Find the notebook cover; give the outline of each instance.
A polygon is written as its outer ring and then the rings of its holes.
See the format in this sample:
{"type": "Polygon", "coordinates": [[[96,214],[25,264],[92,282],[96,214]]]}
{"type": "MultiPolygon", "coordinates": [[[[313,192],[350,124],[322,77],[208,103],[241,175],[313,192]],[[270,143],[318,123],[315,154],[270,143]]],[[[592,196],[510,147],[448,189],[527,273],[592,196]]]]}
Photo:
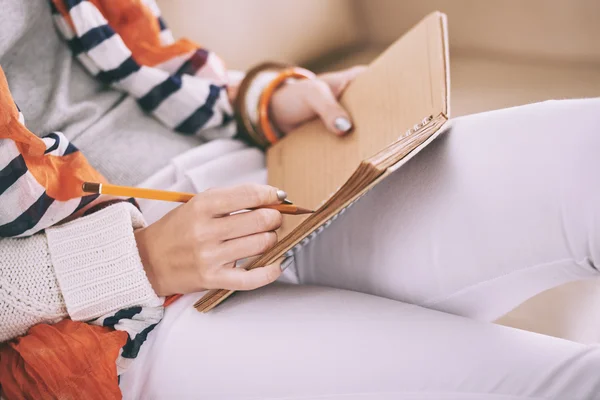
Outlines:
{"type": "MultiPolygon", "coordinates": [[[[449,67],[446,20],[445,14],[434,11],[398,40],[369,65],[368,69],[351,83],[341,98],[341,102],[353,118],[354,131],[345,137],[338,137],[329,132],[320,121],[312,121],[290,133],[282,140],[270,148],[267,153],[268,181],[270,185],[284,189],[293,202],[303,207],[316,209],[349,178],[361,161],[371,156],[398,139],[399,135],[427,116],[449,115],[449,67]]],[[[287,234],[304,219],[297,216],[285,216],[281,233],[287,234]]]]}

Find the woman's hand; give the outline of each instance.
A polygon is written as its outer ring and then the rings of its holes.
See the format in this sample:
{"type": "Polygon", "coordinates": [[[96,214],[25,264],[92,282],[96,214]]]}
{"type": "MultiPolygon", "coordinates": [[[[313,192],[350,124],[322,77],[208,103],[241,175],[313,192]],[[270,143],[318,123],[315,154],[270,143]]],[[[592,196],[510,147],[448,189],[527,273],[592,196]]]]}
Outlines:
{"type": "Polygon", "coordinates": [[[149,280],[158,295],[163,296],[178,293],[187,293],[208,289],[219,288],[237,290],[247,290],[254,289],[275,281],[281,274],[279,263],[248,271],[242,268],[235,268],[236,260],[261,254],[274,245],[277,241],[276,229],[280,227],[282,220],[281,212],[270,209],[261,209],[230,215],[234,211],[280,203],[284,194],[273,187],[262,185],[243,185],[230,188],[214,189],[198,194],[189,202],[175,209],[153,224],[143,229],[137,230],[135,234],[141,258],[149,280]]]}
{"type": "Polygon", "coordinates": [[[367,67],[357,66],[341,71],[320,75],[318,79],[294,81],[283,86],[274,93],[271,102],[271,118],[276,127],[284,132],[288,132],[310,119],[319,116],[329,130],[339,135],[343,135],[351,130],[352,126],[350,117],[337,100],[350,82],[367,67]]]}

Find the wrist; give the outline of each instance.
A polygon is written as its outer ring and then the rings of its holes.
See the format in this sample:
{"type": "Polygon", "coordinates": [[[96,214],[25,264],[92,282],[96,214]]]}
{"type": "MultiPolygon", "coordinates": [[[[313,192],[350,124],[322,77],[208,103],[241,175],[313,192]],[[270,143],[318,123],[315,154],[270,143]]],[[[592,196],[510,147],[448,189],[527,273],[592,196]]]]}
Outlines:
{"type": "Polygon", "coordinates": [[[165,296],[164,290],[162,286],[158,271],[155,267],[155,263],[153,261],[153,257],[151,253],[151,246],[149,245],[151,232],[148,232],[147,227],[134,230],[134,235],[143,269],[150,284],[155,293],[159,296],[165,296]]]}
{"type": "Polygon", "coordinates": [[[48,248],[56,276],[69,316],[74,320],[88,321],[117,310],[134,306],[156,306],[162,302],[156,295],[147,278],[141,262],[134,235],[135,230],[145,225],[142,215],[135,207],[124,202],[113,205],[81,218],[46,230],[48,248]]]}
{"type": "MultiPolygon", "coordinates": [[[[289,80],[308,79],[312,79],[316,76],[311,72],[305,69],[297,67],[290,67],[282,70],[271,80],[261,93],[258,107],[259,123],[259,128],[263,135],[271,145],[275,143],[281,138],[283,134],[275,128],[274,119],[272,115],[271,109],[273,97],[277,90],[287,83],[289,80]]],[[[281,126],[281,120],[278,125],[281,126]]]]}

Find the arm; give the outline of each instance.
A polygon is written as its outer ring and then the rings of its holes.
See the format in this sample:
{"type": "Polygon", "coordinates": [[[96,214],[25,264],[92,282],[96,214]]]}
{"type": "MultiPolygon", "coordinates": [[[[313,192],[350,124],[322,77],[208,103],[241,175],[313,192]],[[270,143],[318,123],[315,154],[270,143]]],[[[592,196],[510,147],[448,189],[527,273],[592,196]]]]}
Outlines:
{"type": "MultiPolygon", "coordinates": [[[[139,211],[129,203],[121,202],[66,224],[51,228],[27,238],[0,238],[0,342],[25,334],[30,327],[40,323],[55,323],[67,317],[75,321],[90,321],[104,318],[117,310],[138,306],[158,309],[162,302],[153,291],[145,275],[135,241],[134,230],[146,226],[139,211]]],[[[151,320],[148,325],[159,321],[151,320]]]]}
{"type": "MultiPolygon", "coordinates": [[[[141,107],[171,129],[186,135],[197,135],[207,140],[234,136],[237,131],[231,103],[240,95],[254,125],[258,123],[255,109],[263,90],[277,75],[277,68],[270,67],[251,76],[244,92],[238,95],[239,79],[227,71],[223,63],[216,54],[186,39],[174,40],[164,21],[154,0],[121,3],[109,0],[70,2],[63,0],[53,0],[53,13],[57,28],[68,42],[75,55],[89,72],[104,82],[131,95],[141,107]]],[[[336,134],[346,134],[351,128],[351,119],[337,100],[346,86],[363,68],[357,67],[344,71],[322,75],[317,79],[284,86],[276,92],[271,101],[272,121],[283,134],[318,115],[329,129],[336,134]]]]}
{"type": "MultiPolygon", "coordinates": [[[[83,180],[103,181],[103,177],[90,167],[81,153],[59,132],[54,132],[41,139],[25,128],[22,116],[10,95],[5,77],[0,67],[0,341],[11,339],[26,332],[33,325],[43,322],[55,322],[68,316],[73,320],[91,322],[126,331],[133,343],[138,333],[158,322],[162,315],[162,302],[153,291],[147,279],[139,256],[133,231],[146,225],[140,213],[129,203],[116,204],[88,216],[58,225],[68,219],[72,219],[100,205],[96,196],[83,196],[81,185],[83,180]],[[127,318],[104,318],[133,305],[145,310],[135,327],[127,327],[127,318]]],[[[128,313],[130,319],[135,315],[128,313]]]]}
{"type": "Polygon", "coordinates": [[[232,115],[232,109],[226,88],[229,80],[225,66],[216,54],[186,39],[174,41],[163,20],[160,16],[160,11],[153,0],[134,2],[118,2],[105,0],[73,2],[62,0],[52,0],[54,20],[59,31],[68,43],[76,57],[88,71],[98,79],[134,97],[142,108],[170,128],[184,135],[197,135],[208,140],[218,137],[231,137],[236,133],[232,115]]]}

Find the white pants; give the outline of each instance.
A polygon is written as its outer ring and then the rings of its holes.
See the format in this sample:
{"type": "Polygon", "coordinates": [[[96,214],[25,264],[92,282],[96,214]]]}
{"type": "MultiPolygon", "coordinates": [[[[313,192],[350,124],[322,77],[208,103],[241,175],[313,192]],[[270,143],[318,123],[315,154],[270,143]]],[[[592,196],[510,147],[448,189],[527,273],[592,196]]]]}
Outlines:
{"type": "MultiPolygon", "coordinates": [[[[208,314],[200,314],[191,307],[199,295],[188,295],[167,309],[165,318],[149,338],[140,355],[120,382],[125,398],[280,399],[522,399],[527,398],[600,399],[600,349],[489,323],[544,290],[575,280],[599,277],[595,265],[600,259],[600,99],[543,103],[469,116],[455,120],[452,130],[375,188],[298,254],[292,269],[303,285],[276,284],[251,292],[238,294],[208,314]]],[[[190,176],[207,176],[201,173],[180,178],[172,187],[202,189],[190,176]]],[[[208,178],[202,185],[213,186],[208,178]]]]}

